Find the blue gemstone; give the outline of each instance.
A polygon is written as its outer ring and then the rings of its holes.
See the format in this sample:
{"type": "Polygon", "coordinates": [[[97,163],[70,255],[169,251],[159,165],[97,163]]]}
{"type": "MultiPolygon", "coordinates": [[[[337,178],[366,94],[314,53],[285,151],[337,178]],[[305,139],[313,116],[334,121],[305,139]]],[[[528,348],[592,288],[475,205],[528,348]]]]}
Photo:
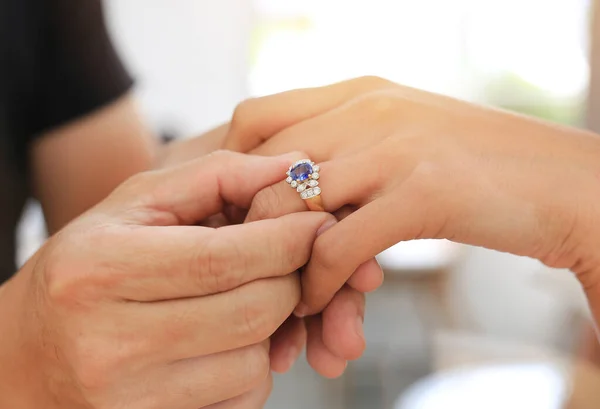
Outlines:
{"type": "Polygon", "coordinates": [[[302,163],[293,167],[290,171],[290,175],[293,181],[303,181],[307,179],[308,179],[309,175],[313,173],[312,166],[308,163],[302,163]]]}

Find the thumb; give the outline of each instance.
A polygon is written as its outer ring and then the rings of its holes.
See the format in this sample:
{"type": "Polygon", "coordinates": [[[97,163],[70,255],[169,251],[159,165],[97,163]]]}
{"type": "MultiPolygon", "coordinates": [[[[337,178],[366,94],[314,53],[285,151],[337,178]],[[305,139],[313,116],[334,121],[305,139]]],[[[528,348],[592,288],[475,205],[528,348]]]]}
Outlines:
{"type": "Polygon", "coordinates": [[[218,151],[197,160],[158,171],[146,172],[135,176],[121,186],[110,198],[109,202],[118,204],[118,208],[130,217],[138,218],[133,223],[160,225],[165,224],[194,224],[208,217],[221,212],[227,204],[242,208],[248,208],[255,194],[262,189],[284,179],[289,166],[298,155],[298,152],[270,158],[224,151],[218,151]],[[123,209],[123,203],[128,203],[127,209],[123,209]]]}

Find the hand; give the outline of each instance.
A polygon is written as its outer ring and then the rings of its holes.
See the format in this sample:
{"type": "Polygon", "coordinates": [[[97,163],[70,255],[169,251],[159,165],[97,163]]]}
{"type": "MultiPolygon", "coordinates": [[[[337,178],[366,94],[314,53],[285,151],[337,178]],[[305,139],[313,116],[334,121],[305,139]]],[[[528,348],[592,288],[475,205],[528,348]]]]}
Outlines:
{"type": "MultiPolygon", "coordinates": [[[[287,372],[298,356],[306,341],[307,333],[304,320],[308,325],[307,360],[315,370],[325,377],[333,378],[341,375],[346,367],[346,361],[359,358],[366,347],[362,327],[365,304],[364,293],[372,291],[381,285],[383,272],[373,257],[359,266],[350,278],[347,285],[333,297],[321,317],[313,317],[302,319],[292,317],[274,335],[271,346],[271,357],[272,369],[278,372],[287,372]]],[[[227,129],[227,134],[222,146],[228,149],[245,152],[255,149],[262,154],[269,154],[269,138],[287,127],[337,107],[348,99],[374,90],[388,88],[393,83],[374,77],[366,77],[338,84],[322,89],[295,90],[283,94],[245,101],[238,106],[227,129]],[[289,106],[277,106],[282,97],[296,104],[292,110],[289,106]]],[[[255,221],[289,214],[290,209],[279,205],[277,195],[265,196],[266,190],[254,207],[246,221],[255,221]]],[[[350,213],[347,207],[336,212],[337,218],[342,219],[350,213]]],[[[307,208],[295,197],[292,202],[300,205],[293,211],[303,211],[307,208]]],[[[302,142],[296,141],[294,145],[301,146],[302,142]]]]}
{"type": "MultiPolygon", "coordinates": [[[[256,114],[235,132],[226,146],[241,144],[255,149],[255,153],[269,155],[301,146],[321,167],[322,197],[326,210],[332,212],[349,205],[358,210],[317,238],[310,262],[302,276],[304,309],[300,314],[311,314],[321,310],[361,263],[399,241],[423,238],[442,238],[536,258],[550,266],[572,269],[584,286],[597,322],[600,315],[600,275],[597,248],[600,243],[599,212],[598,208],[600,140],[591,133],[562,127],[400,86],[381,80],[368,78],[317,89],[295,91],[248,102],[244,108],[246,119],[249,111],[269,112],[270,122],[256,114]],[[367,85],[357,92],[348,91],[366,80],[367,85]],[[365,91],[369,84],[375,91],[365,91]]],[[[302,208],[294,191],[281,184],[256,195],[254,205],[260,214],[248,214],[249,219],[262,219],[273,213],[288,213],[302,208]],[[282,204],[279,209],[269,208],[269,202],[282,204]]]]}
{"type": "Polygon", "coordinates": [[[319,227],[332,221],[329,214],[306,212],[259,222],[216,229],[194,226],[196,222],[221,211],[225,203],[247,209],[256,192],[280,179],[291,161],[290,157],[262,158],[220,152],[182,166],[135,176],[116,190],[111,196],[51,238],[20,272],[0,290],[0,406],[26,408],[170,408],[177,409],[207,407],[249,409],[262,407],[270,390],[269,337],[288,318],[300,299],[300,284],[295,271],[306,263],[319,227]]]}
{"type": "Polygon", "coordinates": [[[165,168],[180,165],[191,160],[194,160],[219,150],[223,149],[223,145],[229,128],[229,123],[225,123],[206,132],[194,138],[178,140],[174,141],[163,146],[159,153],[155,168],[165,168]]]}
{"type": "MultiPolygon", "coordinates": [[[[376,289],[381,283],[383,275],[377,263],[374,259],[362,264],[353,276],[346,291],[337,296],[328,313],[324,315],[324,328],[320,329],[315,317],[310,324],[312,336],[307,350],[310,362],[315,362],[317,370],[325,377],[336,377],[342,374],[346,366],[346,360],[359,358],[365,347],[364,338],[362,334],[362,318],[364,314],[364,293],[376,289]],[[330,353],[319,341],[322,330],[336,346],[334,354],[330,353]]],[[[231,144],[231,135],[237,135],[236,130],[248,130],[245,126],[240,126],[239,117],[245,115],[244,110],[245,104],[241,104],[230,122],[222,125],[198,137],[174,142],[165,146],[162,151],[157,166],[163,168],[180,164],[222,148],[227,144],[229,149],[245,153],[253,146],[231,144]]],[[[283,373],[289,370],[300,354],[306,341],[307,332],[304,321],[291,317],[282,328],[277,331],[272,340],[271,347],[271,364],[274,371],[283,373]]],[[[220,214],[214,215],[202,221],[203,226],[218,227],[243,221],[246,214],[238,212],[226,212],[228,215],[220,214]]],[[[248,115],[252,116],[259,113],[248,110],[248,115]]],[[[256,117],[264,117],[264,112],[256,117]]],[[[239,139],[246,142],[252,139],[239,139]]]]}

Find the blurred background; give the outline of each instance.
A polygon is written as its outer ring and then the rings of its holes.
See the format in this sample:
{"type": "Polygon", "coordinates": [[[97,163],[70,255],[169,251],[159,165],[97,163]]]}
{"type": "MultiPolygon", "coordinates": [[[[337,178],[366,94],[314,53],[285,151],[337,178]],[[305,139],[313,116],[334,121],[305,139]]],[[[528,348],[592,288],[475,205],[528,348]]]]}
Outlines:
{"type": "MultiPolygon", "coordinates": [[[[136,91],[146,117],[160,134],[176,137],[196,135],[227,120],[238,102],[248,97],[269,94],[293,88],[321,85],[363,75],[378,75],[397,82],[570,125],[595,127],[587,118],[598,92],[590,78],[590,42],[594,7],[588,0],[221,0],[106,0],[108,23],[119,51],[137,80],[136,91]]],[[[344,378],[328,381],[315,376],[303,360],[289,374],[276,377],[274,395],[266,408],[430,409],[445,408],[548,408],[573,407],[573,380],[580,372],[579,362],[595,362],[596,347],[581,290],[569,272],[551,270],[532,260],[441,241],[422,241],[398,244],[379,257],[387,275],[383,289],[369,295],[366,321],[367,351],[363,359],[350,363],[344,378]]],[[[32,205],[20,228],[20,259],[25,259],[38,245],[44,234],[39,213],[32,205]]]]}

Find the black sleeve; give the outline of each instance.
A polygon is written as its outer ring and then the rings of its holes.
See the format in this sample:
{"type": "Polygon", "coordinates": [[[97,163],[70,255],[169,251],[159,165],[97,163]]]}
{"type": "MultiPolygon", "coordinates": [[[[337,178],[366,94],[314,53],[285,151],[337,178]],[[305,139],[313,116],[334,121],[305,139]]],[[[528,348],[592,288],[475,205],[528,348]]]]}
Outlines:
{"type": "Polygon", "coordinates": [[[42,37],[40,63],[37,68],[36,113],[32,119],[31,135],[39,134],[43,130],[57,126],[95,110],[115,100],[128,91],[132,84],[132,80],[116,54],[106,29],[101,0],[44,0],[44,24],[40,33],[42,37]]]}

